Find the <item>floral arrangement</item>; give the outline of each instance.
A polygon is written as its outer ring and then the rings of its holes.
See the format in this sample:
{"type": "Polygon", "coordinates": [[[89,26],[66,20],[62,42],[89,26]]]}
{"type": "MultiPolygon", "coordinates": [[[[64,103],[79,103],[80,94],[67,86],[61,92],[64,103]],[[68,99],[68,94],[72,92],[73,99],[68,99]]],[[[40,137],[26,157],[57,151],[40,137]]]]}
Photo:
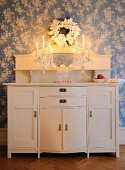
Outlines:
{"type": "Polygon", "coordinates": [[[52,40],[59,46],[61,47],[65,46],[72,45],[75,43],[76,39],[80,34],[80,30],[81,31],[78,25],[76,24],[78,23],[72,22],[74,21],[70,18],[71,19],[66,19],[66,17],[63,21],[61,20],[56,20],[58,19],[53,20],[53,21],[50,27],[49,35],[52,36],[51,39],[52,40]]]}

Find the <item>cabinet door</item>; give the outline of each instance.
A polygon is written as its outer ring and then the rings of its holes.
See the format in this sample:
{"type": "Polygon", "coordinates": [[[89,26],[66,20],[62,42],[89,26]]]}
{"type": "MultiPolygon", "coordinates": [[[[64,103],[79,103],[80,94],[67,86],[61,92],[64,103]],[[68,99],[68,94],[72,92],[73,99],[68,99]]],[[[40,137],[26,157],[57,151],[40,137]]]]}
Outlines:
{"type": "Polygon", "coordinates": [[[96,87],[90,87],[89,90],[89,147],[99,147],[110,148],[114,148],[115,146],[115,88],[113,87],[102,87],[98,86],[96,87]]]}
{"type": "Polygon", "coordinates": [[[86,147],[86,108],[82,108],[83,107],[79,108],[65,109],[63,111],[63,149],[66,150],[78,150],[82,149],[86,147]]]}
{"type": "Polygon", "coordinates": [[[40,109],[40,138],[41,150],[56,151],[60,151],[62,148],[62,111],[59,109],[50,108],[52,109],[47,108],[45,109],[40,109]]]}
{"type": "Polygon", "coordinates": [[[11,146],[14,148],[25,148],[33,147],[31,148],[37,147],[37,105],[37,88],[27,87],[10,87],[9,92],[9,114],[9,128],[11,128],[11,130],[9,130],[10,135],[11,133],[11,146]]]}

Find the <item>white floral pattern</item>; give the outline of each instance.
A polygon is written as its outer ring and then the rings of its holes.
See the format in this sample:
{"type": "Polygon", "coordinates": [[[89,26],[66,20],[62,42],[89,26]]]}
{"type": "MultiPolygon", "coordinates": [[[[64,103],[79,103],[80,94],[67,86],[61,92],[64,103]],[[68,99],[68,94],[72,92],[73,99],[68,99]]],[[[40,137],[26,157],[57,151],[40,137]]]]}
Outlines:
{"type": "MultiPolygon", "coordinates": [[[[66,18],[67,16],[73,19],[79,26],[81,30],[81,34],[85,34],[87,37],[91,38],[92,43],[92,47],[94,51],[102,54],[107,53],[112,53],[112,76],[116,75],[120,78],[125,79],[125,17],[124,13],[125,1],[123,0],[84,0],[61,0],[45,0],[12,0],[10,1],[0,0],[0,51],[0,115],[4,115],[6,117],[7,108],[6,95],[6,87],[3,86],[2,83],[9,82],[14,82],[15,76],[13,69],[14,69],[14,57],[13,57],[15,53],[27,53],[32,52],[35,48],[35,41],[41,43],[42,35],[45,35],[46,39],[49,38],[47,34],[51,23],[55,18],[66,18]]],[[[125,85],[123,84],[120,88],[120,127],[125,127],[125,85]]],[[[5,126],[1,122],[0,126],[5,126]]]]}

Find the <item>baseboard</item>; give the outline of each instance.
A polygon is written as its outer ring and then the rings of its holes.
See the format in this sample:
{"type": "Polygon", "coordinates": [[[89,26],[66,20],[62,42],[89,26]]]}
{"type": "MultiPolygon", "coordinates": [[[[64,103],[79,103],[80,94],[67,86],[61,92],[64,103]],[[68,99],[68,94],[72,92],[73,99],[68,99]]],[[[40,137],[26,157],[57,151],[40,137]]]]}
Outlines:
{"type": "Polygon", "coordinates": [[[7,145],[7,128],[0,128],[0,145],[7,145]]]}
{"type": "Polygon", "coordinates": [[[120,128],[119,129],[120,141],[119,140],[120,145],[125,145],[125,127],[122,127],[120,128]]]}
{"type": "MultiPolygon", "coordinates": [[[[0,145],[7,145],[7,129],[5,128],[0,128],[0,145]]],[[[125,127],[121,128],[123,127],[119,128],[119,136],[120,142],[119,140],[120,145],[125,145],[125,127]]]]}

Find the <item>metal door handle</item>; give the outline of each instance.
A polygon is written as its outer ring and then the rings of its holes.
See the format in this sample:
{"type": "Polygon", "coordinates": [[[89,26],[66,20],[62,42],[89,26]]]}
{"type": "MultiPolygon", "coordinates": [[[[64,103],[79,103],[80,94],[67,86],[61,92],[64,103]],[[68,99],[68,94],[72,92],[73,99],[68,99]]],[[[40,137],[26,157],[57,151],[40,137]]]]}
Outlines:
{"type": "Polygon", "coordinates": [[[93,116],[92,111],[90,111],[89,116],[90,117],[92,117],[93,116]]]}
{"type": "Polygon", "coordinates": [[[65,124],[65,131],[68,131],[68,124],[65,124]]]}
{"type": "Polygon", "coordinates": [[[34,111],[34,116],[36,119],[37,115],[37,111],[34,111]]]}
{"type": "Polygon", "coordinates": [[[59,128],[58,128],[60,132],[61,130],[61,124],[59,124],[59,128]]]}

